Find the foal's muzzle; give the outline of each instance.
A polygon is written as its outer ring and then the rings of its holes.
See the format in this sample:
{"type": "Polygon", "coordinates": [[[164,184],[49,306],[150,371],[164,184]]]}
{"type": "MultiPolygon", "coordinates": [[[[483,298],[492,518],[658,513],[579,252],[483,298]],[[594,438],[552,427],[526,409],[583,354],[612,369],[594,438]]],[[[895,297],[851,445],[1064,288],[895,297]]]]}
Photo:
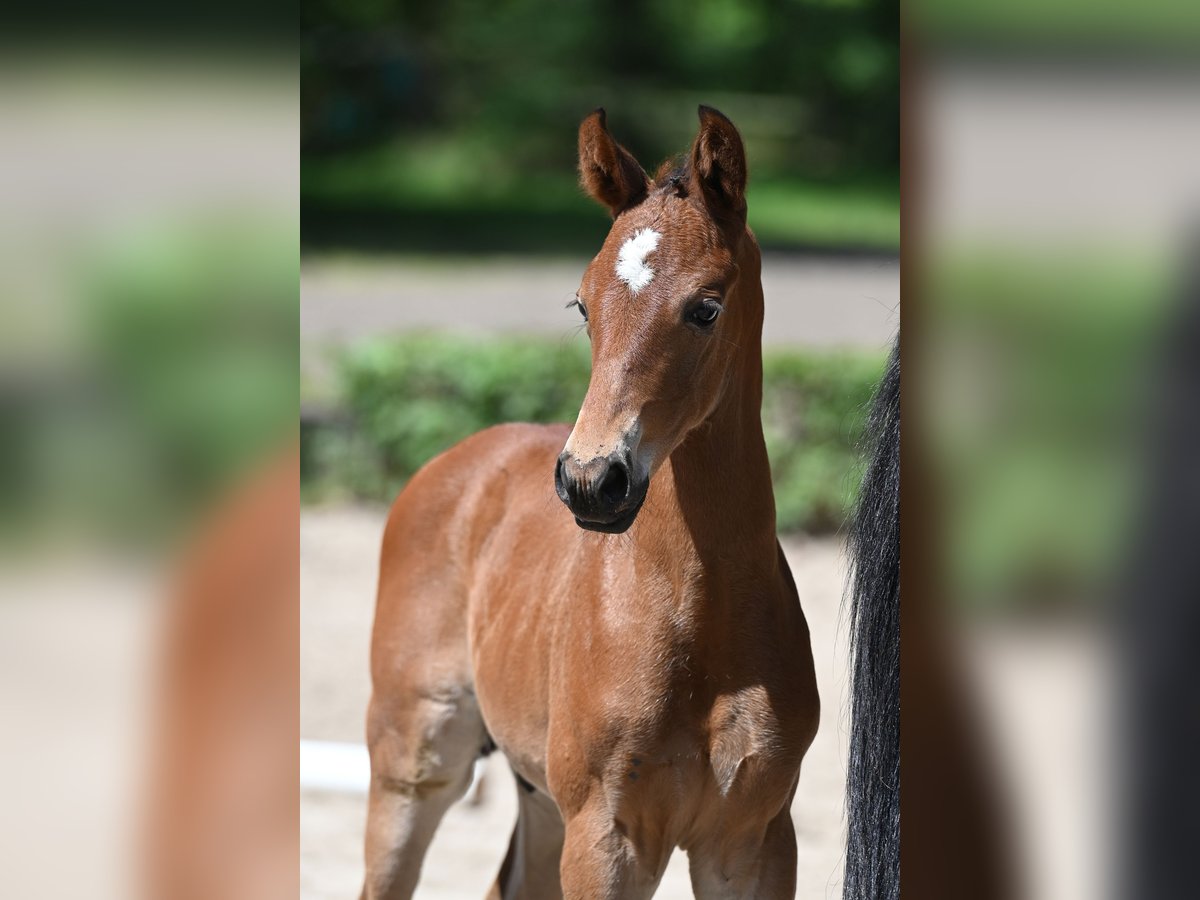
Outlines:
{"type": "Polygon", "coordinates": [[[586,529],[606,533],[623,533],[632,525],[645,499],[648,486],[648,477],[636,477],[629,452],[611,454],[607,457],[599,457],[581,464],[570,451],[564,451],[558,459],[555,471],[555,485],[558,496],[574,515],[578,525],[586,529]]]}

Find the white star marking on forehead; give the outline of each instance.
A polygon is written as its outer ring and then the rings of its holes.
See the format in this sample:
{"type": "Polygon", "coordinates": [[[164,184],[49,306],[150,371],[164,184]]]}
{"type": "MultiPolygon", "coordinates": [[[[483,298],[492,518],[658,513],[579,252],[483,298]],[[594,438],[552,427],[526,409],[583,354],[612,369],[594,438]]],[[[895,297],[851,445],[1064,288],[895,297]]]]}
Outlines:
{"type": "Polygon", "coordinates": [[[620,250],[616,267],[616,274],[630,289],[634,295],[651,282],[655,271],[645,261],[647,255],[655,250],[661,237],[660,233],[650,228],[643,228],[638,231],[623,244],[620,250]]]}

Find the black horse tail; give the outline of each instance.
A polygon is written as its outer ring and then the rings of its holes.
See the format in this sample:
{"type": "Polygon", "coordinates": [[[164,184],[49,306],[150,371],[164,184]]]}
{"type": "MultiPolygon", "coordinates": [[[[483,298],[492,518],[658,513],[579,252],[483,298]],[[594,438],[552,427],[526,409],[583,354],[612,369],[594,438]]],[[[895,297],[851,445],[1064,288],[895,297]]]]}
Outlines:
{"type": "Polygon", "coordinates": [[[881,383],[875,395],[866,428],[867,463],[849,536],[851,564],[850,615],[852,681],[851,726],[846,801],[848,832],[842,900],[899,900],[900,840],[900,724],[899,701],[900,677],[899,583],[900,518],[900,388],[899,339],[897,335],[881,383]]]}

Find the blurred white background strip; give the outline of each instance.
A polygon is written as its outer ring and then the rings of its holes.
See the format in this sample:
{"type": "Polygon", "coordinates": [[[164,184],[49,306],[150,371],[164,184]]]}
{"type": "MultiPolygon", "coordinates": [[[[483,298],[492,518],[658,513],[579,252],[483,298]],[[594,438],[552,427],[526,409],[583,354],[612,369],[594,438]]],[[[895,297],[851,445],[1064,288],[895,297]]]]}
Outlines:
{"type": "MultiPolygon", "coordinates": [[[[370,764],[368,751],[365,745],[347,742],[311,740],[300,740],[300,786],[302,790],[328,791],[352,794],[367,794],[370,782],[370,764]]],[[[469,804],[476,801],[485,761],[481,758],[476,761],[470,788],[465,798],[469,804]]]]}
{"type": "Polygon", "coordinates": [[[302,790],[319,790],[366,794],[370,782],[370,765],[366,745],[344,742],[300,740],[300,785],[302,790]]]}

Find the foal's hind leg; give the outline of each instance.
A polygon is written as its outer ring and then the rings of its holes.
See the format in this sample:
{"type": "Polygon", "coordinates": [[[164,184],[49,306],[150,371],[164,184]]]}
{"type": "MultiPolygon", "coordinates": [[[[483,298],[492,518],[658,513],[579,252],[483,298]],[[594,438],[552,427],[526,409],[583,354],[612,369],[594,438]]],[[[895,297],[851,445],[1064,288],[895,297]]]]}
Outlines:
{"type": "Polygon", "coordinates": [[[475,759],[488,739],[475,699],[468,686],[453,681],[410,690],[402,695],[381,699],[377,690],[368,715],[368,739],[372,769],[366,841],[366,878],[362,896],[367,900],[408,900],[415,890],[423,859],[444,812],[469,789],[475,759]]]}
{"type": "Polygon", "coordinates": [[[563,824],[556,805],[548,796],[519,783],[517,787],[519,802],[519,813],[507,854],[497,879],[488,895],[487,900],[561,900],[562,894],[559,870],[564,834],[563,824]]]}

